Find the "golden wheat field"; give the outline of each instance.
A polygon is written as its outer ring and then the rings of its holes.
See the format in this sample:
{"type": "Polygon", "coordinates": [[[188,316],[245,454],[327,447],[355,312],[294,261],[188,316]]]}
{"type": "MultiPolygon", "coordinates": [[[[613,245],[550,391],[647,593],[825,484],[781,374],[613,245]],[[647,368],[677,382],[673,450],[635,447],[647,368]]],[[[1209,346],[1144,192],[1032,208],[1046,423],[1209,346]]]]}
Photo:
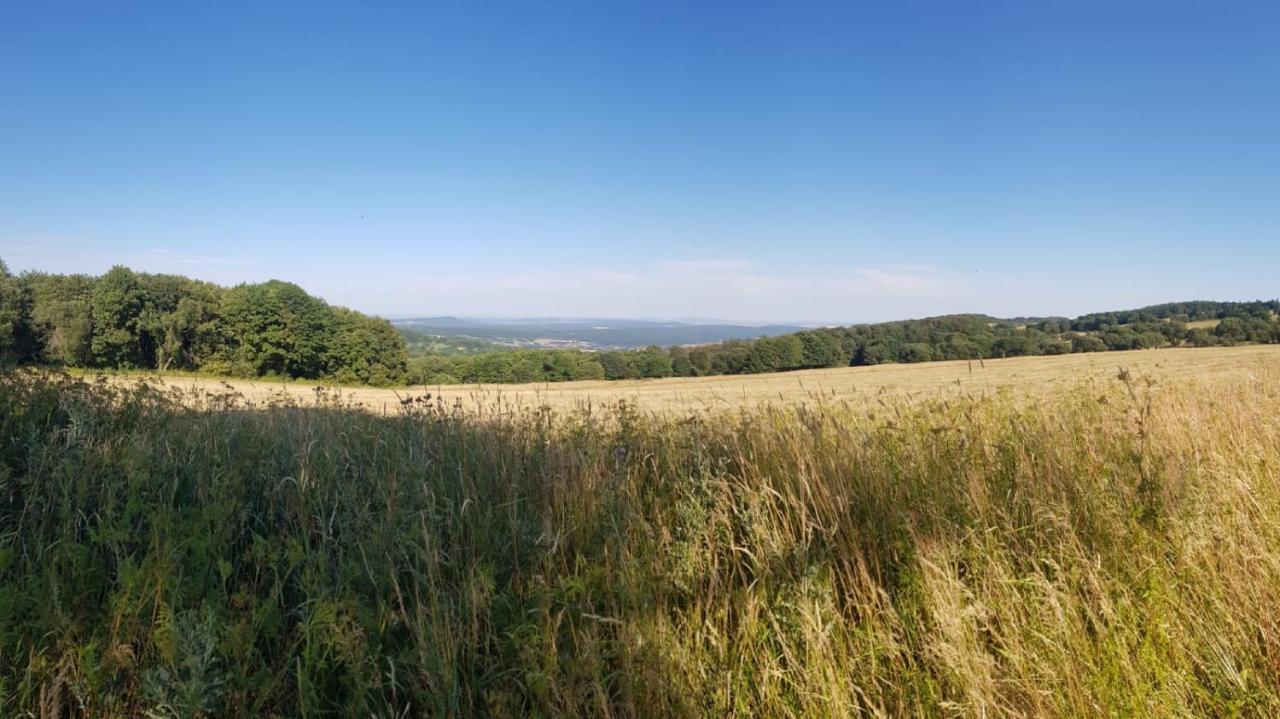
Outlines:
{"type": "Polygon", "coordinates": [[[505,388],[506,406],[571,406],[631,398],[645,413],[614,405],[590,412],[492,412],[495,388],[445,388],[445,397],[483,412],[397,411],[405,392],[355,390],[341,404],[304,386],[176,380],[172,393],[41,372],[0,373],[0,527],[0,668],[0,716],[135,716],[854,717],[1276,717],[1280,708],[1280,349],[1249,348],[1099,354],[986,362],[896,366],[753,377],[505,388]],[[679,418],[668,411],[761,405],[679,418]]]}
{"type": "MultiPolygon", "coordinates": [[[[326,388],[325,401],[332,401],[336,394],[343,402],[379,413],[396,411],[405,399],[430,394],[450,407],[460,405],[467,410],[512,410],[547,407],[557,410],[571,410],[626,401],[641,411],[682,414],[687,412],[751,408],[766,404],[835,403],[858,404],[888,397],[922,399],[955,396],[978,396],[1003,390],[1027,396],[1042,395],[1050,389],[1092,378],[1113,378],[1122,370],[1159,381],[1214,380],[1228,382],[1248,382],[1259,369],[1280,364],[1280,346],[1244,346],[1225,348],[1178,348],[1001,359],[981,361],[953,361],[812,370],[768,374],[638,380],[496,385],[453,385],[391,389],[360,387],[326,388]]],[[[316,384],[214,379],[155,375],[144,380],[202,395],[232,391],[253,405],[283,400],[306,404],[317,400],[316,384]]],[[[136,377],[118,377],[111,381],[134,382],[136,377]]]]}

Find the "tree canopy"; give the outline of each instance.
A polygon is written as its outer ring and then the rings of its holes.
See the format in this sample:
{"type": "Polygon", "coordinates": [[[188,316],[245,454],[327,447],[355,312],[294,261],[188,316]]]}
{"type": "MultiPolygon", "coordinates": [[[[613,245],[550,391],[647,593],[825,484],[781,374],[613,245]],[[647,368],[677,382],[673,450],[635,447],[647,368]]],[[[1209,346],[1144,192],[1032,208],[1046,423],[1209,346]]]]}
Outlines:
{"type": "Polygon", "coordinates": [[[642,350],[585,352],[577,350],[499,351],[466,357],[429,355],[412,359],[410,373],[413,380],[436,385],[454,382],[547,382],[586,378],[627,379],[761,373],[816,368],[952,360],[969,360],[1182,346],[1200,346],[1280,342],[1280,302],[1220,303],[1202,301],[1172,304],[1080,317],[999,319],[981,315],[954,315],[914,320],[816,329],[785,335],[694,346],[649,347],[642,350]],[[577,368],[571,372],[542,371],[559,361],[577,368]],[[514,367],[533,368],[519,373],[514,367]]]}
{"type": "Polygon", "coordinates": [[[247,377],[282,377],[302,379],[333,379],[341,382],[386,385],[406,382],[408,357],[403,340],[388,321],[330,305],[292,284],[276,280],[227,288],[176,275],[138,273],[119,265],[99,277],[28,272],[15,277],[0,261],[0,361],[56,364],[72,367],[125,369],[188,370],[247,377]]]}
{"type": "Polygon", "coordinates": [[[99,277],[26,272],[15,276],[0,260],[0,363],[29,362],[88,368],[188,370],[233,376],[327,379],[354,384],[392,385],[413,382],[430,384],[550,382],[602,379],[612,380],[759,373],[818,368],[1186,346],[1280,343],[1280,301],[1174,303],[1077,317],[999,319],[982,315],[954,315],[904,321],[813,329],[782,335],[698,345],[600,351],[546,349],[513,351],[491,342],[399,331],[385,320],[331,305],[290,283],[276,280],[227,288],[177,275],[139,273],[118,265],[99,277]],[[416,349],[446,347],[446,352],[428,351],[409,361],[405,334],[416,349]]]}

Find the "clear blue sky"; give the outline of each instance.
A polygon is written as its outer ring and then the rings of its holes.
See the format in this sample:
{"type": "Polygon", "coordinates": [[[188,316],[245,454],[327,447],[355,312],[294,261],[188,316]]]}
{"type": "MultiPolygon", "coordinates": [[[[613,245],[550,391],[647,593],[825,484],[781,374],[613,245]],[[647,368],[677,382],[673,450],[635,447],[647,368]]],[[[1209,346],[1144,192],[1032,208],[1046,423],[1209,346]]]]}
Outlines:
{"type": "Polygon", "coordinates": [[[1280,290],[1280,4],[1217,2],[774,2],[248,3],[0,2],[0,256],[14,269],[99,273],[115,263],[232,283],[276,277],[296,282],[331,301],[382,314],[714,317],[757,320],[865,321],[944,313],[1071,314],[1172,300],[1273,298],[1280,290]]]}

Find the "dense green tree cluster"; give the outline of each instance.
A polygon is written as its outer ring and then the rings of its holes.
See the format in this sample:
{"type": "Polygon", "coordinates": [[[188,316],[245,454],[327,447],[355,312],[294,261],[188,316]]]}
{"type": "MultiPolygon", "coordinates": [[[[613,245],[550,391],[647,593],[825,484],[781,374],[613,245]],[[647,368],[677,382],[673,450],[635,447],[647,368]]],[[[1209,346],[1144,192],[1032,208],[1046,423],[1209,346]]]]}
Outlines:
{"type": "Polygon", "coordinates": [[[513,350],[474,355],[429,355],[413,359],[410,364],[411,380],[423,384],[483,383],[517,383],[604,379],[605,375],[601,362],[602,355],[586,352],[566,350],[513,350]]]}
{"type": "Polygon", "coordinates": [[[1201,301],[1163,304],[1130,311],[1090,314],[1069,322],[1071,331],[1091,333],[1101,338],[1106,349],[1135,349],[1183,344],[1193,346],[1205,346],[1280,342],[1280,322],[1276,319],[1280,310],[1280,300],[1247,302],[1219,302],[1201,301]],[[1188,327],[1191,322],[1209,326],[1188,327]]]}
{"type": "Polygon", "coordinates": [[[279,281],[241,285],[230,289],[180,276],[138,273],[118,266],[99,277],[37,273],[12,274],[0,262],[0,358],[8,362],[35,362],[87,368],[189,370],[248,377],[328,378],[350,383],[395,384],[407,380],[407,355],[402,338],[387,321],[326,304],[292,284],[279,281]]]}
{"type": "MultiPolygon", "coordinates": [[[[0,261],[0,362],[42,362],[74,367],[202,371],[244,377],[328,378],[347,383],[390,385],[409,381],[429,384],[551,382],[598,379],[636,379],[761,373],[813,368],[1042,355],[1183,346],[1203,346],[1280,342],[1280,301],[1233,303],[1196,301],[1069,318],[998,319],[981,315],[964,315],[810,330],[779,336],[695,346],[651,347],[634,351],[512,350],[484,352],[485,346],[451,347],[450,351],[473,354],[426,354],[408,362],[405,339],[387,321],[329,305],[292,284],[276,281],[225,288],[179,276],[143,274],[118,266],[100,277],[29,272],[14,276],[0,261]]],[[[421,335],[414,346],[434,346],[442,337],[421,335]]]]}
{"type": "Polygon", "coordinates": [[[848,365],[848,360],[836,337],[828,332],[814,330],[779,337],[754,340],[732,340],[714,345],[660,347],[654,346],[632,351],[526,350],[503,351],[471,356],[426,355],[411,360],[411,376],[416,381],[427,384],[531,382],[550,382],[591,379],[640,379],[752,373],[848,365]]]}
{"type": "Polygon", "coordinates": [[[1214,342],[1220,344],[1275,343],[1280,342],[1280,324],[1273,320],[1257,316],[1229,317],[1223,319],[1213,328],[1211,337],[1214,342]]]}
{"type": "Polygon", "coordinates": [[[1155,348],[1280,342],[1280,321],[1276,313],[1279,302],[1242,303],[1178,303],[1139,310],[1091,315],[1073,320],[1064,318],[1003,320],[981,315],[957,315],[906,321],[827,328],[752,340],[729,340],[717,344],[596,353],[563,350],[505,351],[469,357],[426,356],[413,360],[411,374],[414,380],[431,384],[457,382],[549,382],[576,379],[630,379],[745,374],[813,368],[993,358],[1155,348]],[[1209,321],[1205,326],[1189,327],[1187,323],[1209,321]]]}
{"type": "Polygon", "coordinates": [[[1070,322],[1070,329],[1078,331],[1095,331],[1104,326],[1126,325],[1163,320],[1179,321],[1183,323],[1224,319],[1230,317],[1246,317],[1250,316],[1271,319],[1280,309],[1280,299],[1270,301],[1236,302],[1194,301],[1156,305],[1133,310],[1084,315],[1070,322]]]}

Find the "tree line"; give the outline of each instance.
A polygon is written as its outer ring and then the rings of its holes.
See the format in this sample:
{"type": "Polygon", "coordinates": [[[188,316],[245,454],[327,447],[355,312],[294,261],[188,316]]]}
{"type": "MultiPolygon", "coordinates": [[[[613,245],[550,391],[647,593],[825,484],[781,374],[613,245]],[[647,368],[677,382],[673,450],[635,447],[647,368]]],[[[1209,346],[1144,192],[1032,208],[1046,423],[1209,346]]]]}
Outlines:
{"type": "Polygon", "coordinates": [[[1280,301],[1240,303],[1195,302],[1160,305],[1138,310],[1088,315],[1072,320],[1065,318],[1003,320],[981,315],[963,315],[809,330],[782,336],[695,346],[652,347],[632,351],[512,350],[469,356],[427,355],[410,360],[411,381],[427,384],[541,382],[593,379],[631,379],[748,374],[802,369],[950,360],[967,360],[1184,346],[1208,346],[1280,342],[1280,301]]]}
{"type": "Polygon", "coordinates": [[[404,383],[408,378],[406,344],[388,321],[327,304],[293,284],[276,280],[227,288],[177,275],[139,273],[118,265],[99,277],[28,272],[14,276],[0,260],[0,358],[9,363],[45,363],[77,368],[185,370],[232,376],[329,379],[345,383],[388,385],[404,383]]]}
{"type": "Polygon", "coordinates": [[[372,385],[547,382],[750,374],[816,368],[1042,355],[1182,346],[1203,346],[1280,342],[1280,301],[1234,303],[1197,301],[1067,318],[998,319],[981,315],[962,315],[808,330],[777,336],[700,345],[621,351],[507,350],[460,355],[429,353],[409,360],[405,339],[388,321],[328,304],[292,284],[275,280],[229,288],[176,275],[140,273],[118,266],[98,277],[27,272],[14,276],[0,260],[0,362],[42,363],[81,368],[184,370],[231,376],[321,379],[372,385]]]}

